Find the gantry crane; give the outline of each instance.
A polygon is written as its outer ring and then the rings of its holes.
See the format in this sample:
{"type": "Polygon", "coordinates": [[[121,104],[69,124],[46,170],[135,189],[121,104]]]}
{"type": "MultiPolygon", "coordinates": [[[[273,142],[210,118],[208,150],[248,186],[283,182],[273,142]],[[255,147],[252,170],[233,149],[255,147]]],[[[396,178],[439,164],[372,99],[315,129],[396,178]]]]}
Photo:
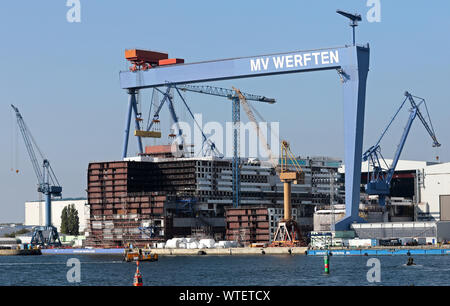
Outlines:
{"type": "Polygon", "coordinates": [[[35,140],[26,125],[17,107],[11,105],[16,114],[17,122],[24,140],[33,168],[38,180],[38,186],[37,191],[45,195],[45,209],[46,215],[45,222],[45,226],[41,226],[35,227],[32,237],[31,244],[45,246],[60,246],[61,244],[57,230],[51,223],[51,200],[53,196],[57,197],[61,197],[62,189],[52,168],[48,159],[43,154],[37,145],[35,140]],[[42,170],[38,161],[33,146],[36,148],[42,160],[42,170]]]}
{"type": "Polygon", "coordinates": [[[433,147],[437,147],[441,146],[436,137],[426,105],[425,99],[411,95],[409,92],[405,92],[406,97],[401,105],[383,132],[376,144],[368,149],[363,155],[362,159],[368,162],[368,172],[366,190],[367,195],[379,195],[379,204],[384,207],[385,203],[385,197],[390,194],[390,186],[395,170],[414,119],[418,117],[431,137],[433,142],[433,147]],[[383,137],[406,102],[409,101],[411,105],[410,114],[409,118],[403,132],[401,139],[394,156],[392,164],[388,166],[381,153],[380,143],[383,137]],[[429,122],[429,125],[420,111],[419,108],[423,103],[426,109],[429,122]],[[417,105],[414,98],[421,100],[417,105]]]}
{"type": "MultiPolygon", "coordinates": [[[[273,76],[281,74],[303,73],[316,71],[333,70],[338,72],[342,84],[344,105],[344,156],[346,164],[345,181],[345,217],[336,223],[336,230],[348,230],[352,223],[364,221],[359,216],[361,173],[361,162],[363,141],[366,87],[370,61],[370,44],[360,45],[355,44],[338,47],[287,52],[210,60],[184,64],[182,60],[168,59],[168,54],[162,54],[145,53],[141,56],[137,53],[125,57],[139,65],[141,60],[150,64],[151,69],[135,69],[119,72],[120,87],[128,92],[130,101],[127,112],[123,156],[126,157],[129,125],[131,117],[136,91],[163,86],[170,84],[175,85],[199,83],[244,78],[252,78],[260,76],[273,76]]],[[[353,13],[355,20],[360,18],[353,13]]],[[[143,148],[139,147],[141,153],[143,148]]]]}
{"type": "Polygon", "coordinates": [[[233,156],[232,165],[233,199],[233,207],[240,207],[240,162],[239,151],[240,125],[240,103],[242,97],[247,100],[269,103],[271,104],[275,103],[275,99],[264,97],[266,96],[255,95],[246,93],[238,92],[234,89],[233,90],[211,86],[200,86],[184,84],[185,85],[177,85],[174,87],[180,90],[193,92],[217,96],[224,97],[232,100],[232,113],[233,135],[233,156]]]}

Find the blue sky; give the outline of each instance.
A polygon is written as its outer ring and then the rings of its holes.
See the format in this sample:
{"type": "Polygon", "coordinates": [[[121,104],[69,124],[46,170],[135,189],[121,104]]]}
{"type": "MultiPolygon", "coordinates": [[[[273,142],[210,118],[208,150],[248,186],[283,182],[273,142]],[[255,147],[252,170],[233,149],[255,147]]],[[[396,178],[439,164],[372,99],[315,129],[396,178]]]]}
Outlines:
{"type": "MultiPolygon", "coordinates": [[[[85,196],[87,165],[91,161],[120,159],[121,155],[127,95],[119,86],[118,73],[128,67],[123,55],[125,48],[142,48],[167,52],[172,57],[184,58],[188,62],[339,46],[351,43],[351,30],[346,19],[334,13],[338,9],[360,12],[364,20],[357,29],[357,43],[371,43],[371,62],[367,89],[364,149],[374,143],[403,99],[404,90],[426,98],[436,132],[442,146],[439,150],[433,149],[428,135],[418,121],[414,123],[401,159],[433,160],[437,154],[444,163],[450,161],[449,104],[450,64],[449,54],[450,2],[442,1],[394,1],[381,0],[381,22],[369,23],[365,18],[368,8],[365,1],[168,1],[124,1],[81,0],[81,23],[68,23],[66,1],[28,1],[16,0],[0,3],[0,71],[1,131],[0,178],[3,192],[0,204],[0,222],[21,222],[24,218],[24,201],[40,199],[36,189],[36,179],[20,135],[16,135],[16,122],[9,104],[17,105],[39,145],[49,158],[62,185],[64,197],[85,196]],[[19,174],[10,170],[16,166],[16,158],[19,174]]],[[[324,155],[343,158],[343,108],[341,87],[336,72],[319,72],[217,82],[212,85],[228,87],[235,86],[247,92],[277,98],[277,104],[256,106],[266,120],[280,122],[280,135],[290,141],[295,153],[303,156],[324,155]]],[[[186,96],[194,112],[203,114],[204,120],[224,122],[231,119],[230,103],[220,98],[191,95],[186,96]]],[[[390,159],[393,155],[408,115],[405,108],[382,144],[384,156],[390,159]]],[[[129,153],[136,153],[136,143],[131,139],[129,153]]],[[[171,121],[164,112],[163,127],[171,121]]],[[[179,107],[181,119],[187,118],[186,112],[179,107]]],[[[150,91],[142,96],[148,100],[150,91]]]]}

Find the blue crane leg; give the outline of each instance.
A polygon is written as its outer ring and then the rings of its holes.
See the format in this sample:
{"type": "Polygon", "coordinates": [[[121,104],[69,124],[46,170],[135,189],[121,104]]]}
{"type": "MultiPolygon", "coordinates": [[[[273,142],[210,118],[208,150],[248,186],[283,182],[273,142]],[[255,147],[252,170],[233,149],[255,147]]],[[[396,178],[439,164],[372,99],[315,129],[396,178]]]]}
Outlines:
{"type": "Polygon", "coordinates": [[[351,223],[362,222],[365,220],[359,217],[360,190],[361,176],[362,149],[363,141],[365,101],[366,83],[369,65],[369,49],[365,49],[357,47],[347,54],[350,58],[342,68],[347,76],[343,82],[344,114],[345,160],[345,201],[346,213],[344,218],[335,224],[335,230],[348,230],[351,223]]]}
{"type": "Polygon", "coordinates": [[[384,195],[379,195],[379,205],[383,207],[385,206],[386,202],[386,196],[384,195]]]}
{"type": "Polygon", "coordinates": [[[129,135],[129,131],[130,127],[131,117],[133,106],[133,94],[130,94],[129,98],[128,109],[126,120],[125,130],[124,139],[123,151],[122,158],[126,158],[127,156],[127,152],[129,135]]]}
{"type": "Polygon", "coordinates": [[[51,220],[51,193],[47,191],[44,195],[45,195],[45,207],[46,219],[45,226],[47,227],[52,225],[51,220]]]}
{"type": "MultiPolygon", "coordinates": [[[[137,108],[136,97],[135,93],[130,93],[130,99],[132,100],[131,103],[135,117],[135,126],[136,130],[141,130],[140,125],[138,119],[138,113],[137,108]]],[[[143,153],[142,137],[138,136],[138,149],[141,154],[143,153]]],[[[129,125],[128,126],[129,128],[129,125]]]]}

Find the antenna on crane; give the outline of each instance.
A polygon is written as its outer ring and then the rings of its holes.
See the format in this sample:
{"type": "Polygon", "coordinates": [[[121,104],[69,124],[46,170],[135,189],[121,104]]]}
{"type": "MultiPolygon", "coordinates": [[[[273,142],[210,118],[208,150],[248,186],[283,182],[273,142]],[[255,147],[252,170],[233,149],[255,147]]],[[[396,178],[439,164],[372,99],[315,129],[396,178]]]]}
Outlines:
{"type": "Polygon", "coordinates": [[[350,26],[352,27],[353,35],[353,45],[355,45],[355,27],[358,26],[358,21],[362,21],[361,15],[356,13],[354,14],[346,12],[341,10],[338,10],[335,12],[351,20],[350,26]]]}

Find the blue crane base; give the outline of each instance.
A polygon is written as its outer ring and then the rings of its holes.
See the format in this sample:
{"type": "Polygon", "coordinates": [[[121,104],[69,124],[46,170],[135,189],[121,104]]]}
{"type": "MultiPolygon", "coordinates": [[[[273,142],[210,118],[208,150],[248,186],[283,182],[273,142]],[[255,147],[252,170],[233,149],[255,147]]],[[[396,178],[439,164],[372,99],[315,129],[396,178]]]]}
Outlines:
{"type": "Polygon", "coordinates": [[[61,246],[61,242],[56,227],[52,226],[38,226],[40,227],[35,227],[34,230],[31,241],[32,246],[33,245],[48,246],[61,246]]]}
{"type": "Polygon", "coordinates": [[[338,222],[335,225],[334,231],[345,231],[351,229],[351,224],[356,223],[366,223],[368,222],[364,219],[358,216],[350,215],[351,216],[346,216],[338,222]]]}

